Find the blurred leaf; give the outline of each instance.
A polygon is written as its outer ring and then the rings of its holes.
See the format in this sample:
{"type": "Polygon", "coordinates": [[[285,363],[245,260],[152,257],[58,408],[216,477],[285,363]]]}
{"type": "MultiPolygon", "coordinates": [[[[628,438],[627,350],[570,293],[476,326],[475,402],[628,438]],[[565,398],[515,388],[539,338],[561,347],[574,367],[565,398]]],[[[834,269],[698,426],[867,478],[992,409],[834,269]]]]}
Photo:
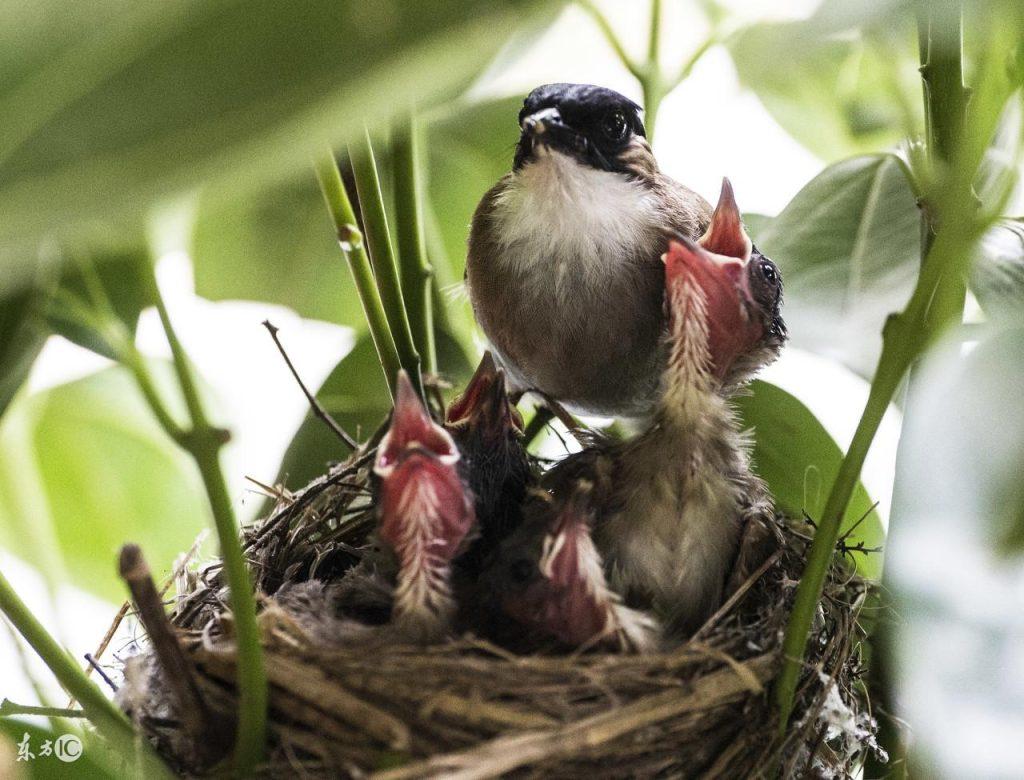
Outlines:
{"type": "Polygon", "coordinates": [[[528,0],[452,0],[363,3],[352,0],[313,0],[300,6],[276,2],[133,3],[122,0],[98,0],[69,9],[55,0],[29,4],[5,3],[0,14],[0,166],[0,231],[5,236],[37,234],[59,225],[73,229],[94,215],[142,212],[153,203],[209,179],[229,180],[236,192],[258,180],[268,181],[308,164],[310,151],[348,138],[365,124],[379,125],[414,101],[429,105],[466,83],[507,39],[515,25],[542,9],[551,15],[561,4],[528,0]]]}
{"type": "Polygon", "coordinates": [[[998,223],[983,236],[972,268],[970,286],[986,314],[990,318],[1021,318],[1024,314],[1024,222],[1017,220],[1003,220],[998,223]]]}
{"type": "MultiPolygon", "coordinates": [[[[134,336],[139,316],[144,309],[155,304],[144,264],[151,262],[148,250],[143,247],[132,250],[106,251],[94,254],[86,261],[91,264],[116,315],[126,326],[130,334],[134,336]]],[[[51,304],[47,313],[47,318],[54,332],[85,348],[112,359],[117,359],[114,351],[103,336],[81,321],[68,307],[67,303],[57,298],[51,304]]],[[[66,266],[60,285],[61,291],[70,294],[88,306],[90,300],[81,269],[73,262],[66,266]]]]}
{"type": "Polygon", "coordinates": [[[267,188],[257,193],[226,199],[209,192],[200,198],[190,253],[194,264],[197,294],[213,300],[238,299],[274,302],[290,307],[302,316],[358,327],[364,323],[362,310],[327,210],[311,169],[287,182],[267,188]]]}
{"type": "Polygon", "coordinates": [[[125,766],[104,742],[87,731],[74,734],[82,743],[80,757],[64,762],[52,752],[47,757],[41,754],[42,743],[50,741],[52,750],[59,738],[69,739],[59,732],[16,718],[0,718],[0,740],[10,740],[0,751],[0,774],[9,769],[17,769],[25,774],[3,775],[15,780],[23,777],[27,780],[65,780],[70,777],[83,780],[114,780],[124,776],[125,766]],[[15,761],[18,746],[28,735],[28,748],[35,758],[9,766],[2,761],[9,756],[11,761],[15,761]]]}
{"type": "MultiPolygon", "coordinates": [[[[123,599],[123,588],[115,575],[116,550],[127,540],[139,541],[157,572],[168,568],[177,554],[189,547],[198,531],[205,526],[209,512],[194,464],[162,433],[128,373],[118,366],[22,399],[0,427],[0,544],[21,557],[50,564],[55,556],[62,557],[72,584],[113,601],[123,599]]],[[[169,381],[169,369],[157,375],[169,381]]],[[[43,570],[52,579],[56,573],[43,570]]]]}
{"type": "Polygon", "coordinates": [[[900,618],[897,656],[903,716],[914,724],[914,744],[934,765],[934,777],[1019,777],[1020,753],[1013,738],[1024,732],[1024,667],[1021,663],[1024,634],[1024,410],[1018,391],[1024,372],[1024,326],[1002,330],[994,328],[965,356],[959,338],[951,338],[922,365],[909,404],[900,446],[886,574],[898,600],[900,618]]]}
{"type": "Polygon", "coordinates": [[[0,301],[0,418],[27,377],[49,334],[44,315],[50,294],[31,286],[0,301]]]}
{"type": "Polygon", "coordinates": [[[912,290],[920,264],[919,211],[902,164],[892,155],[872,155],[850,159],[827,168],[802,189],[776,218],[752,234],[759,249],[779,263],[784,280],[785,302],[783,312],[794,345],[837,359],[860,375],[871,378],[881,349],[881,329],[888,314],[903,308],[912,290]]]}
{"type": "Polygon", "coordinates": [[[446,255],[451,265],[445,271],[449,282],[462,282],[470,222],[477,205],[484,194],[503,176],[511,170],[513,151],[519,136],[517,116],[522,104],[521,96],[476,104],[455,104],[447,114],[431,123],[427,129],[429,159],[428,180],[429,196],[435,208],[446,255]]]}
{"type": "MultiPolygon", "coordinates": [[[[776,507],[790,517],[799,519],[805,511],[814,521],[820,518],[828,493],[837,474],[843,455],[842,451],[811,411],[799,400],[777,386],[756,380],[752,385],[752,394],[740,396],[736,401],[744,427],[754,430],[753,468],[767,483],[775,499],[776,507]]],[[[841,525],[844,532],[860,519],[864,518],[846,540],[850,546],[862,542],[867,548],[882,547],[885,537],[880,518],[865,488],[859,482],[841,525]]],[[[882,554],[852,553],[859,571],[866,576],[877,579],[881,575],[882,554]]]]}
{"type": "Polygon", "coordinates": [[[1018,154],[1024,134],[1024,112],[1020,91],[1015,98],[1008,100],[1000,118],[995,135],[985,153],[973,187],[983,205],[990,206],[997,202],[1002,192],[1008,187],[1012,187],[1019,174],[1019,163],[1018,154]]]}
{"type": "Polygon", "coordinates": [[[827,1],[815,15],[804,21],[755,24],[743,30],[727,42],[741,82],[756,93],[772,116],[799,142],[827,161],[894,145],[920,124],[920,89],[918,72],[916,31],[911,13],[893,13],[900,3],[851,4],[827,1]]]}

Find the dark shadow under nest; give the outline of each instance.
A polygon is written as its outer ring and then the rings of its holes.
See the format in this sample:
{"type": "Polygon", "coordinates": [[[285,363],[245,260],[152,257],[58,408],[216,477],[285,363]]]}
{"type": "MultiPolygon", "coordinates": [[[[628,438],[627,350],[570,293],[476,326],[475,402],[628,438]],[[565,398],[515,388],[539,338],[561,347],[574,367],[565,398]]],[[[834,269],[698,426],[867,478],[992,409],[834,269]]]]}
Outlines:
{"type": "MultiPolygon", "coordinates": [[[[863,634],[856,621],[869,587],[839,555],[832,565],[799,688],[795,719],[782,738],[766,691],[779,665],[779,648],[808,540],[802,528],[778,521],[785,543],[689,641],[667,652],[643,655],[596,653],[519,656],[470,636],[431,646],[400,644],[373,628],[344,643],[331,642],[331,619],[314,599],[282,607],[274,597],[286,583],[338,580],[358,559],[358,551],[374,524],[367,483],[372,454],[364,451],[296,493],[282,496],[271,516],[244,531],[245,549],[258,580],[266,668],[271,687],[270,752],[262,776],[487,777],[649,777],[850,776],[873,744],[873,728],[860,678],[863,634]]],[[[234,686],[236,658],[230,613],[217,562],[179,576],[177,604],[171,618],[196,678],[199,695],[220,729],[195,731],[178,710],[170,678],[150,650],[128,661],[120,701],[167,760],[184,774],[203,774],[227,755],[237,698],[234,686]]]]}

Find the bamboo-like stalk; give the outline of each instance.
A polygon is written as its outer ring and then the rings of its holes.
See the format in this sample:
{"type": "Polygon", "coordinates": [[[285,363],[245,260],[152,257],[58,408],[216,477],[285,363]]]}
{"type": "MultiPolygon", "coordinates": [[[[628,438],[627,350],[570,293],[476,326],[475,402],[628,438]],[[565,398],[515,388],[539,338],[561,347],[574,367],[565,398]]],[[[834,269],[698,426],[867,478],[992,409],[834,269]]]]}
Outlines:
{"type": "Polygon", "coordinates": [[[88,679],[73,657],[49,634],[16,593],[6,578],[0,572],[0,610],[48,667],[62,686],[79,701],[84,712],[102,737],[130,763],[141,760],[143,769],[155,777],[168,778],[172,776],[166,766],[158,759],[144,740],[139,739],[126,715],[88,679]]]}
{"type": "Polygon", "coordinates": [[[373,274],[353,207],[343,184],[333,153],[329,151],[315,161],[316,174],[337,234],[338,241],[349,267],[387,385],[392,394],[401,364],[389,324],[373,274]]]}
{"type": "Polygon", "coordinates": [[[229,438],[227,432],[212,425],[205,411],[190,362],[172,324],[151,264],[147,264],[152,294],[172,355],[172,360],[192,426],[181,437],[180,444],[195,460],[205,488],[213,517],[228,587],[239,657],[237,682],[239,694],[238,720],[233,759],[233,772],[239,776],[249,776],[262,758],[265,751],[268,690],[257,623],[253,581],[247,567],[239,539],[239,530],[220,463],[220,450],[229,438]]]}
{"type": "MultiPolygon", "coordinates": [[[[936,293],[942,285],[964,278],[972,249],[988,224],[976,218],[970,186],[982,158],[983,144],[963,144],[963,102],[951,99],[939,101],[929,113],[930,136],[944,139],[946,158],[942,177],[931,185],[931,194],[942,217],[927,247],[927,254],[910,300],[902,313],[890,317],[883,331],[883,348],[864,412],[825,504],[797,592],[783,644],[784,662],[774,689],[775,703],[779,711],[780,730],[785,732],[792,710],[797,683],[815,610],[820,599],[828,564],[834,554],[842,520],[872,441],[885,412],[910,367],[931,342],[962,314],[962,306],[936,306],[936,293]],[[956,134],[949,132],[950,127],[957,128],[956,134]]],[[[945,68],[932,73],[927,94],[949,94],[964,88],[959,68],[945,68]],[[937,86],[933,79],[952,80],[955,84],[937,86]]],[[[956,24],[956,31],[943,30],[944,41],[960,40],[960,14],[943,16],[943,24],[956,24]]],[[[975,128],[987,143],[991,127],[975,128]]]]}
{"type": "Polygon", "coordinates": [[[366,243],[377,286],[402,368],[406,371],[421,396],[422,392],[420,357],[413,339],[390,235],[371,138],[368,130],[364,129],[363,135],[348,147],[364,226],[366,243]]]}
{"type": "Polygon", "coordinates": [[[436,373],[437,367],[432,298],[432,268],[426,253],[422,205],[423,193],[417,126],[414,115],[410,114],[407,122],[394,130],[392,144],[394,171],[394,192],[397,221],[396,229],[398,245],[402,292],[415,345],[423,361],[423,370],[428,373],[436,373]]]}

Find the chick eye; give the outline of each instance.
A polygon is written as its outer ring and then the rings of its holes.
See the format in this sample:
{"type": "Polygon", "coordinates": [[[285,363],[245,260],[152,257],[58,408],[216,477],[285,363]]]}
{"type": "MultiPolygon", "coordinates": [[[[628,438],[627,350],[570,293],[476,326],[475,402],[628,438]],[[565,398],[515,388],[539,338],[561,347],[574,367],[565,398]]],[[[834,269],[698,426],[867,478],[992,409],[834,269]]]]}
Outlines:
{"type": "Polygon", "coordinates": [[[602,130],[606,136],[613,140],[621,140],[625,135],[628,128],[624,114],[620,111],[616,110],[606,115],[602,121],[602,130]]]}
{"type": "Polygon", "coordinates": [[[509,575],[512,581],[517,584],[524,584],[531,580],[536,567],[533,562],[525,558],[520,558],[510,563],[508,570],[509,575]]]}
{"type": "Polygon", "coordinates": [[[762,260],[759,266],[760,273],[766,282],[771,285],[777,284],[779,276],[774,264],[766,260],[762,260]]]}

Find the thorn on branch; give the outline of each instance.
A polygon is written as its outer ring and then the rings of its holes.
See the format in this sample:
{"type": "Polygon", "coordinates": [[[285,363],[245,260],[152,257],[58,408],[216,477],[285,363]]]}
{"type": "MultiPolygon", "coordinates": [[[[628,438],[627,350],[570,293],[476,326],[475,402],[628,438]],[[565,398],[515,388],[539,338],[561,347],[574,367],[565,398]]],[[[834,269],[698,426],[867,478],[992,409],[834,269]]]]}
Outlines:
{"type": "Polygon", "coordinates": [[[323,407],[316,398],[308,389],[299,375],[278,336],[279,329],[266,319],[262,324],[267,329],[277,348],[298,385],[305,396],[315,416],[327,425],[336,436],[352,451],[358,450],[358,444],[323,407]]]}

